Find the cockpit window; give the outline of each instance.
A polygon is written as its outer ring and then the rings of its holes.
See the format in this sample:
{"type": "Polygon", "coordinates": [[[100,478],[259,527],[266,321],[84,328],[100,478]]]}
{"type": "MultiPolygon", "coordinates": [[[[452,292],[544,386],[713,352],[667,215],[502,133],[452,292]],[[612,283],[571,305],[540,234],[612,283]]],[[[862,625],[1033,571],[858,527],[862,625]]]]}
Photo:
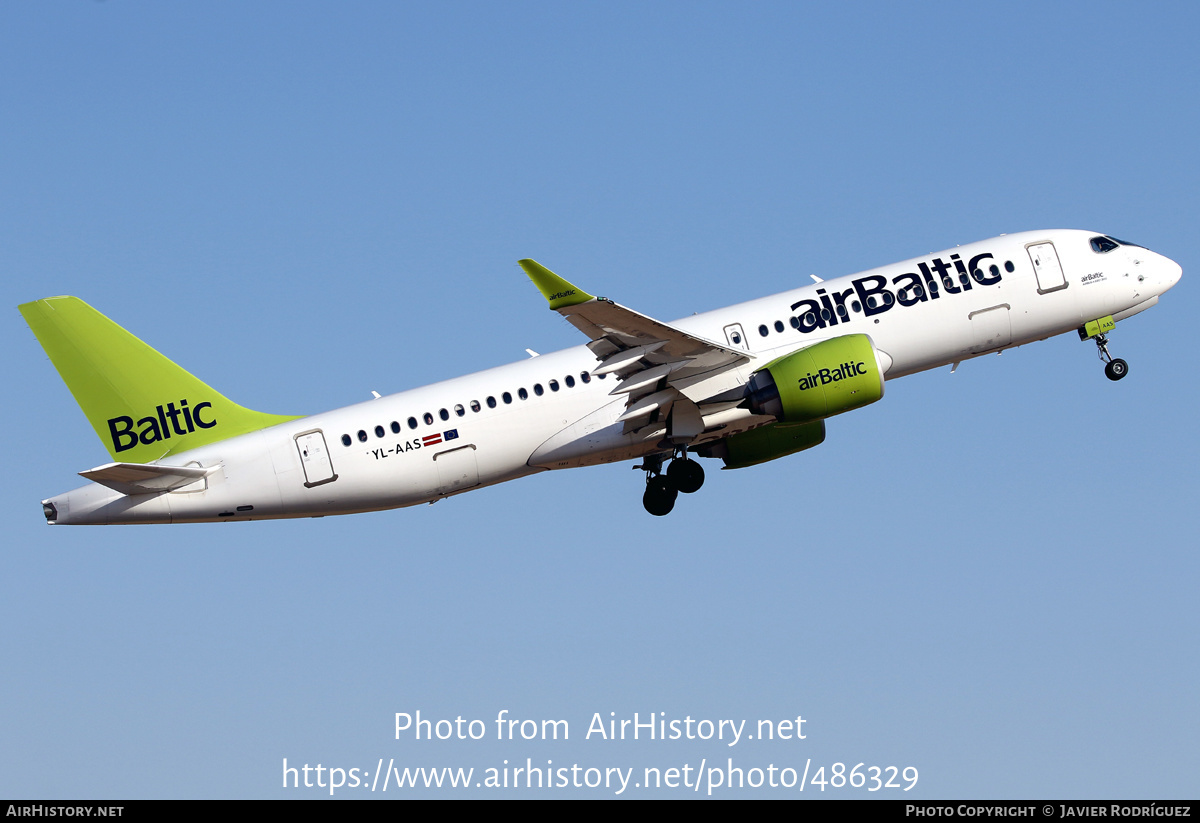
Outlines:
{"type": "Polygon", "coordinates": [[[1119,246],[1125,246],[1139,248],[1146,248],[1143,246],[1119,239],[1112,236],[1099,236],[1092,238],[1090,242],[1093,250],[1099,253],[1106,253],[1111,251],[1119,246]]]}

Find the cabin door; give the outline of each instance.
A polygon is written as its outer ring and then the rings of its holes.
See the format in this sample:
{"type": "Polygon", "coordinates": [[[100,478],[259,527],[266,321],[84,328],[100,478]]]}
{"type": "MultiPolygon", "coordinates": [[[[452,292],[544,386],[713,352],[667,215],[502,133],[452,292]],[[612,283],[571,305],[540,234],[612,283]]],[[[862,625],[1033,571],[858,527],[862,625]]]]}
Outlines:
{"type": "Polygon", "coordinates": [[[1064,288],[1068,285],[1055,248],[1051,242],[1028,245],[1027,250],[1033,264],[1038,285],[1038,292],[1042,294],[1064,288]]]}

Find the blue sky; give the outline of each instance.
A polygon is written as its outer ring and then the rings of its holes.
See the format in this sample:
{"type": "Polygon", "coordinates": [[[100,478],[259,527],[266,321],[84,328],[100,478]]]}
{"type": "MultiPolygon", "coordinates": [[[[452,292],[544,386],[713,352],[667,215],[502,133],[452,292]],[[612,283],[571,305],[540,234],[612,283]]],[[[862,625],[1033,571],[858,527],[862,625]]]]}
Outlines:
{"type": "MultiPolygon", "coordinates": [[[[328,791],[281,789],[282,764],[336,767],[535,765],[666,769],[733,758],[737,767],[916,766],[921,777],[912,792],[827,790],[825,797],[1171,797],[1195,795],[1198,660],[1195,401],[1190,324],[1198,217],[1196,9],[1190,4],[500,4],[140,3],[115,0],[0,7],[0,288],[6,300],[3,416],[10,456],[0,486],[6,534],[0,609],[0,795],[42,797],[321,797],[328,791]],[[834,420],[820,449],[746,471],[710,472],[705,489],[660,520],[641,511],[639,475],[622,465],[539,476],[416,509],[316,520],[169,527],[47,528],[37,501],[82,484],[75,474],[109,459],[14,307],[45,295],[77,294],[240,404],[274,413],[313,413],[582,342],[543,302],[514,261],[530,255],[587,289],[666,320],[1011,231],[1089,228],[1144,244],[1180,262],[1185,277],[1157,308],[1120,325],[1112,347],[1132,368],[1120,385],[1105,380],[1092,346],[1067,336],[889,384],[884,402],[834,420]],[[806,719],[804,741],[585,741],[594,713],[622,718],[806,719]],[[395,712],[433,717],[568,719],[570,741],[396,741],[395,712]]],[[[611,789],[569,789],[540,796],[610,797],[611,789]]],[[[810,797],[807,791],[744,789],[743,796],[810,797]]],[[[359,788],[337,796],[396,797],[359,788]]]]}

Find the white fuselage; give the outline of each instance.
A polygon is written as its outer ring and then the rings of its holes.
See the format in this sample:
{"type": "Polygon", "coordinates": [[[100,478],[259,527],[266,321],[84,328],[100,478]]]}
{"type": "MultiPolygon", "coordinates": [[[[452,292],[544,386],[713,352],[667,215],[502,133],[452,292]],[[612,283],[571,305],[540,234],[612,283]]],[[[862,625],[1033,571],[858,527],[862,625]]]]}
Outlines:
{"type": "MultiPolygon", "coordinates": [[[[625,409],[625,397],[609,395],[616,380],[590,376],[598,361],[588,347],[581,346],[300,419],[167,457],[161,464],[211,468],[205,479],[171,493],[126,495],[95,483],[51,499],[59,523],[168,523],[318,516],[404,507],[546,470],[634,459],[662,449],[659,439],[624,432],[617,419],[625,409]]],[[[678,320],[674,327],[752,356],[744,365],[726,370],[694,388],[696,402],[744,387],[752,372],[783,355],[841,334],[866,333],[877,347],[887,380],[1076,330],[1088,321],[1111,315],[1118,321],[1153,305],[1180,277],[1180,266],[1160,255],[1128,244],[1100,254],[1089,243],[1095,232],[1057,230],[1007,235],[678,320]],[[1034,256],[1050,242],[1059,262],[1035,271],[1034,256]]],[[[689,448],[773,421],[740,408],[727,409],[704,419],[705,429],[689,448]]]]}

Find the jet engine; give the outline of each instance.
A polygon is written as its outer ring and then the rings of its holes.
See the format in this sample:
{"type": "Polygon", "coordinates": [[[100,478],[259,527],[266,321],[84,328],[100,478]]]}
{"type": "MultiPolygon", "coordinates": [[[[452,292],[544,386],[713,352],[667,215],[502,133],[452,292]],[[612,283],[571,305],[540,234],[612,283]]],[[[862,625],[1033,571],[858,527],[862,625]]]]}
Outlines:
{"type": "Polygon", "coordinates": [[[823,341],[773,361],[752,375],[747,388],[746,407],[755,414],[774,417],[782,423],[810,423],[865,406],[880,399],[884,390],[884,371],[872,340],[866,334],[851,334],[823,341]]]}

